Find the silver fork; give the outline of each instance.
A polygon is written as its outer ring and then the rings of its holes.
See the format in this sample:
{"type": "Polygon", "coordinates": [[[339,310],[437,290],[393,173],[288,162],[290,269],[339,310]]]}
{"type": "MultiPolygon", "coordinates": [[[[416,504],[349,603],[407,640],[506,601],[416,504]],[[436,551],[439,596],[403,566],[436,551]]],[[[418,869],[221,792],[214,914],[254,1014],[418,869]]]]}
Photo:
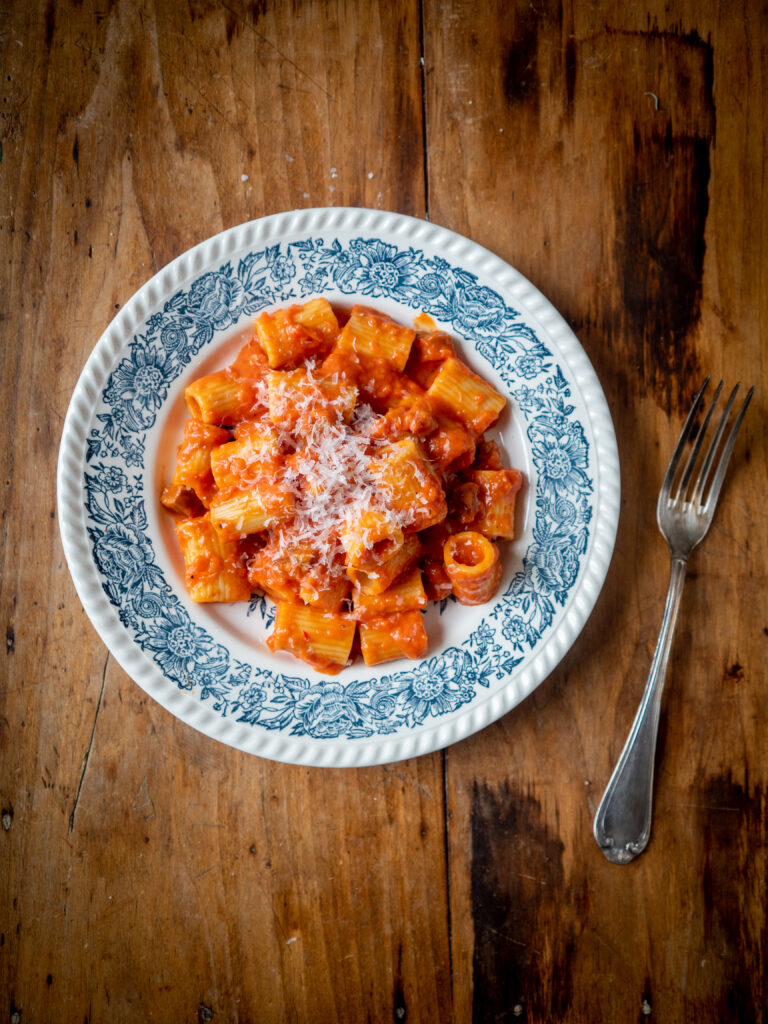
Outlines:
{"type": "Polygon", "coordinates": [[[618,864],[627,864],[645,849],[650,838],[655,752],[662,696],[673,635],[683,588],[688,557],[693,549],[705,536],[710,526],[736,438],[754,390],[749,390],[724,440],[725,431],[740,385],[735,386],[722,413],[692,487],[691,483],[723,385],[721,380],[698,431],[695,426],[709,380],[707,376],[695,398],[670,461],[659,495],[657,506],[658,526],[669,547],[671,556],[670,583],[661,629],[644,693],[630,733],[597,812],[594,823],[594,837],[609,861],[618,864]],[[690,444],[691,450],[684,464],[682,455],[690,444]]]}

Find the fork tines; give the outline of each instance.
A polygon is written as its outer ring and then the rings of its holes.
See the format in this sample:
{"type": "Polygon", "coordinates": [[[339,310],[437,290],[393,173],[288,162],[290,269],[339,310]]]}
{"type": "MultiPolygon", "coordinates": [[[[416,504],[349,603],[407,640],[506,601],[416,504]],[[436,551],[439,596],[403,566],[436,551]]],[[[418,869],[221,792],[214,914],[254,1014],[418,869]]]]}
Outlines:
{"type": "Polygon", "coordinates": [[[754,391],[751,387],[731,423],[727,435],[726,429],[741,383],[735,385],[726,403],[710,441],[700,468],[691,489],[691,481],[724,385],[722,379],[718,385],[700,426],[696,428],[698,415],[704,404],[704,393],[711,378],[707,377],[696,395],[669,465],[660,496],[663,501],[692,505],[702,511],[710,511],[717,501],[737,435],[754,391]],[[690,441],[692,446],[682,472],[678,475],[683,451],[690,441]]]}

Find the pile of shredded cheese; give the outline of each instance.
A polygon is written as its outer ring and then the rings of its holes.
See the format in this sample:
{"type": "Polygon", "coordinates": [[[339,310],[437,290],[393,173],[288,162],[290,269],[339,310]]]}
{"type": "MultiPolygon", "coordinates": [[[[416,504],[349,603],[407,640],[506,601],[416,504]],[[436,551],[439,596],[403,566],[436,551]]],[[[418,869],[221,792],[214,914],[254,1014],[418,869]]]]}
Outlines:
{"type": "Polygon", "coordinates": [[[339,380],[314,378],[312,363],[307,363],[307,374],[291,386],[290,405],[300,423],[309,429],[287,430],[284,423],[272,421],[282,450],[293,453],[288,459],[285,479],[295,499],[295,512],[282,530],[272,532],[276,555],[291,560],[292,553],[311,547],[315,563],[330,570],[339,566],[345,553],[343,536],[356,529],[365,548],[371,548],[379,538],[369,530],[359,529],[360,523],[371,510],[391,526],[391,532],[396,533],[409,521],[409,511],[392,509],[370,466],[372,454],[387,442],[371,438],[369,429],[379,418],[367,404],[357,404],[349,423],[344,418],[345,404],[343,398],[331,399],[321,384],[337,385],[339,380]],[[320,410],[322,415],[312,416],[313,410],[320,410]]]}

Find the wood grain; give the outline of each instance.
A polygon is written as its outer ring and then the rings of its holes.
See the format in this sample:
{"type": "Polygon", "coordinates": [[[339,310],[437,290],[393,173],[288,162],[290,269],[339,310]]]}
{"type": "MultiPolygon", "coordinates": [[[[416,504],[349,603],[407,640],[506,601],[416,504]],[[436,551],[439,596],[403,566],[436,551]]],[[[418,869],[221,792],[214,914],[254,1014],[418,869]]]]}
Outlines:
{"type": "Polygon", "coordinates": [[[765,717],[764,526],[758,513],[766,488],[762,396],[750,414],[712,534],[693,558],[673,657],[661,736],[654,833],[649,852],[626,869],[605,863],[591,836],[591,820],[637,706],[661,619],[669,559],[655,525],[655,497],[685,411],[704,373],[760,384],[763,356],[758,325],[765,316],[764,274],[753,258],[766,225],[748,209],[765,191],[765,169],[752,163],[749,125],[764,114],[764,95],[730,59],[747,40],[760,47],[757,7],[718,21],[716,7],[675,5],[671,18],[660,5],[641,15],[617,5],[501,4],[490,14],[495,33],[472,25],[470,4],[427,7],[424,51],[434,55],[426,78],[430,214],[503,255],[551,296],[579,335],[604,385],[618,433],[624,500],[615,556],[602,599],[572,653],[522,707],[480,735],[447,751],[456,1019],[494,1021],[508,1014],[535,1021],[644,1019],[643,1006],[660,1020],[752,1020],[765,1004],[764,955],[766,920],[760,894],[766,876],[765,717]]]}
{"type": "Polygon", "coordinates": [[[3,496],[0,616],[7,638],[0,683],[0,845],[0,1013],[12,1021],[395,1021],[757,1021],[766,1007],[766,550],[765,335],[768,322],[765,77],[768,72],[768,23],[760,3],[606,3],[440,0],[255,2],[42,0],[1,11],[0,192],[0,384],[6,423],[0,461],[3,496]],[[320,771],[280,765],[235,752],[185,727],[144,695],[107,654],[80,607],[65,567],[56,522],[54,462],[69,397],[89,352],[117,309],[166,262],[222,228],[281,209],[358,204],[428,217],[493,249],[541,287],[574,327],[603,383],[618,435],[624,499],[615,555],[601,599],[573,650],[529,699],[498,723],[442,753],[376,769],[320,771]],[[671,664],[660,742],[653,839],[646,854],[626,869],[607,864],[590,836],[593,813],[632,720],[652,654],[666,590],[667,556],[654,522],[655,495],[689,400],[705,372],[758,385],[711,534],[693,556],[671,664]]]}

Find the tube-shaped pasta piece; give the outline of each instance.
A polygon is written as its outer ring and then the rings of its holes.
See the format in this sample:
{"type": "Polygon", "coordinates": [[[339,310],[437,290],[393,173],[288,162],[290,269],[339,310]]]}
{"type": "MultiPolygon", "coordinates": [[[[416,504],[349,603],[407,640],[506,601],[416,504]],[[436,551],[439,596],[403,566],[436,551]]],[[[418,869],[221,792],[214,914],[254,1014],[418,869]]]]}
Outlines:
{"type": "Polygon", "coordinates": [[[467,529],[479,532],[489,537],[498,537],[513,540],[515,532],[514,516],[515,512],[516,496],[522,486],[522,475],[518,469],[506,469],[488,470],[472,470],[466,474],[469,481],[477,485],[480,511],[477,517],[467,525],[467,529]]]}
{"type": "Polygon", "coordinates": [[[339,332],[338,320],[329,302],[325,298],[319,297],[308,301],[295,309],[293,316],[294,322],[318,332],[324,337],[330,345],[334,342],[339,332]]]}
{"type": "Polygon", "coordinates": [[[422,564],[425,592],[430,601],[442,601],[452,593],[452,585],[445,569],[444,561],[431,558],[425,558],[422,564]]]}
{"type": "Polygon", "coordinates": [[[394,542],[386,541],[372,548],[358,566],[347,567],[347,577],[365,594],[379,594],[386,590],[398,576],[415,563],[421,554],[422,547],[417,534],[407,534],[399,546],[394,542]]]}
{"type": "Polygon", "coordinates": [[[506,399],[495,390],[489,383],[469,369],[462,361],[450,356],[442,364],[439,371],[431,383],[427,393],[434,406],[457,418],[478,436],[494,423],[506,403],[506,399]]]}
{"type": "Polygon", "coordinates": [[[298,582],[288,578],[278,572],[270,571],[269,567],[262,563],[248,565],[247,575],[249,583],[253,591],[261,591],[265,594],[276,604],[280,601],[297,603],[300,599],[298,582]]]}
{"type": "Polygon", "coordinates": [[[365,663],[369,666],[402,657],[421,658],[427,653],[428,640],[421,612],[415,610],[374,617],[359,624],[361,650],[365,663]]]}
{"type": "MultiPolygon", "coordinates": [[[[431,436],[438,427],[438,421],[434,416],[425,395],[408,396],[400,403],[389,408],[386,413],[370,426],[369,435],[373,438],[397,440],[410,435],[422,439],[431,436]]],[[[474,451],[474,438],[472,438],[472,448],[474,451]]]]}
{"type": "Polygon", "coordinates": [[[419,531],[440,522],[445,518],[447,511],[445,495],[439,478],[424,455],[420,445],[413,438],[406,438],[381,447],[377,456],[370,464],[370,470],[384,492],[391,507],[407,516],[406,529],[419,531]]]}
{"type": "Polygon", "coordinates": [[[476,449],[476,438],[473,432],[455,419],[439,416],[437,422],[437,429],[426,438],[423,443],[426,454],[439,472],[456,472],[472,464],[476,449]]]}
{"type": "Polygon", "coordinates": [[[240,350],[229,368],[233,373],[239,377],[257,380],[263,379],[268,364],[266,355],[263,350],[257,336],[254,335],[240,350]]]}
{"type": "Polygon", "coordinates": [[[436,375],[445,359],[455,355],[455,349],[451,337],[440,331],[430,331],[423,334],[417,334],[412,347],[406,369],[406,373],[422,387],[427,389],[436,375]]]}
{"type": "Polygon", "coordinates": [[[198,603],[244,601],[249,599],[251,590],[246,578],[246,573],[239,556],[237,542],[221,537],[212,524],[209,513],[196,518],[182,520],[177,523],[176,531],[185,564],[185,580],[191,599],[198,603]]]}
{"type": "Polygon", "coordinates": [[[309,377],[305,369],[301,367],[294,370],[281,371],[275,370],[269,371],[267,379],[269,414],[272,423],[285,430],[306,434],[310,432],[313,422],[320,420],[333,424],[341,417],[346,423],[351,419],[357,400],[357,388],[353,385],[322,378],[309,377]]]}
{"type": "Polygon", "coordinates": [[[403,530],[397,525],[393,513],[369,507],[353,519],[343,524],[339,535],[346,554],[347,566],[358,567],[365,564],[376,545],[386,544],[386,553],[393,553],[401,547],[404,541],[403,530]]]}
{"type": "Polygon", "coordinates": [[[343,566],[335,566],[328,568],[322,565],[315,565],[301,578],[299,589],[299,596],[304,603],[327,612],[340,612],[350,590],[350,583],[343,570],[343,566]]]}
{"type": "Polygon", "coordinates": [[[185,390],[185,401],[192,417],[205,423],[232,426],[253,413],[258,401],[253,382],[239,377],[228,368],[199,378],[191,383],[185,390]]]}
{"type": "Polygon", "coordinates": [[[262,530],[266,527],[290,516],[295,508],[295,501],[291,492],[278,483],[263,476],[250,489],[243,491],[227,492],[216,496],[211,503],[210,510],[212,523],[227,536],[240,536],[252,534],[262,530]]]}
{"type": "Polygon", "coordinates": [[[275,459],[279,454],[279,446],[276,432],[270,426],[258,422],[242,424],[239,437],[235,440],[219,446],[211,452],[210,461],[211,472],[217,487],[221,491],[247,487],[264,473],[265,464],[275,459]]]}
{"type": "Polygon", "coordinates": [[[335,323],[336,318],[326,300],[316,300],[327,305],[327,310],[307,304],[277,310],[272,313],[264,312],[257,317],[254,325],[255,335],[261,347],[266,354],[269,367],[276,369],[305,360],[310,356],[328,350],[333,339],[328,336],[330,322],[327,316],[328,310],[335,323]]]}
{"type": "Polygon", "coordinates": [[[248,563],[248,576],[252,586],[262,590],[275,600],[300,602],[300,583],[311,570],[314,562],[315,552],[311,544],[304,539],[295,535],[289,519],[270,530],[264,545],[254,552],[248,563]]]}
{"type": "Polygon", "coordinates": [[[266,643],[273,652],[284,650],[303,660],[318,670],[330,674],[337,674],[348,661],[355,635],[356,625],[354,620],[338,614],[330,614],[308,606],[280,601],[277,605],[274,631],[266,643]]]}
{"type": "Polygon", "coordinates": [[[354,306],[348,323],[343,328],[339,341],[340,347],[351,347],[353,351],[360,355],[382,359],[393,365],[399,371],[404,371],[415,336],[414,330],[397,323],[387,316],[361,306],[354,306]]]}
{"type": "Polygon", "coordinates": [[[481,534],[473,531],[465,531],[450,536],[444,546],[444,561],[446,572],[452,584],[454,595],[459,602],[466,605],[477,605],[489,601],[499,587],[502,570],[497,547],[481,534]]]}
{"type": "Polygon", "coordinates": [[[354,615],[359,620],[365,620],[381,615],[416,610],[426,607],[427,600],[422,580],[421,570],[417,567],[398,578],[392,585],[379,594],[366,593],[359,590],[354,594],[354,615]]]}
{"type": "Polygon", "coordinates": [[[192,517],[199,516],[204,513],[205,509],[196,493],[192,488],[172,483],[162,491],[160,500],[163,506],[171,512],[186,517],[192,517]]]}
{"type": "Polygon", "coordinates": [[[208,505],[215,491],[214,480],[211,469],[211,457],[216,448],[229,440],[231,434],[220,427],[191,419],[185,423],[183,441],[177,452],[177,461],[172,484],[192,489],[204,505],[208,505]]]}

